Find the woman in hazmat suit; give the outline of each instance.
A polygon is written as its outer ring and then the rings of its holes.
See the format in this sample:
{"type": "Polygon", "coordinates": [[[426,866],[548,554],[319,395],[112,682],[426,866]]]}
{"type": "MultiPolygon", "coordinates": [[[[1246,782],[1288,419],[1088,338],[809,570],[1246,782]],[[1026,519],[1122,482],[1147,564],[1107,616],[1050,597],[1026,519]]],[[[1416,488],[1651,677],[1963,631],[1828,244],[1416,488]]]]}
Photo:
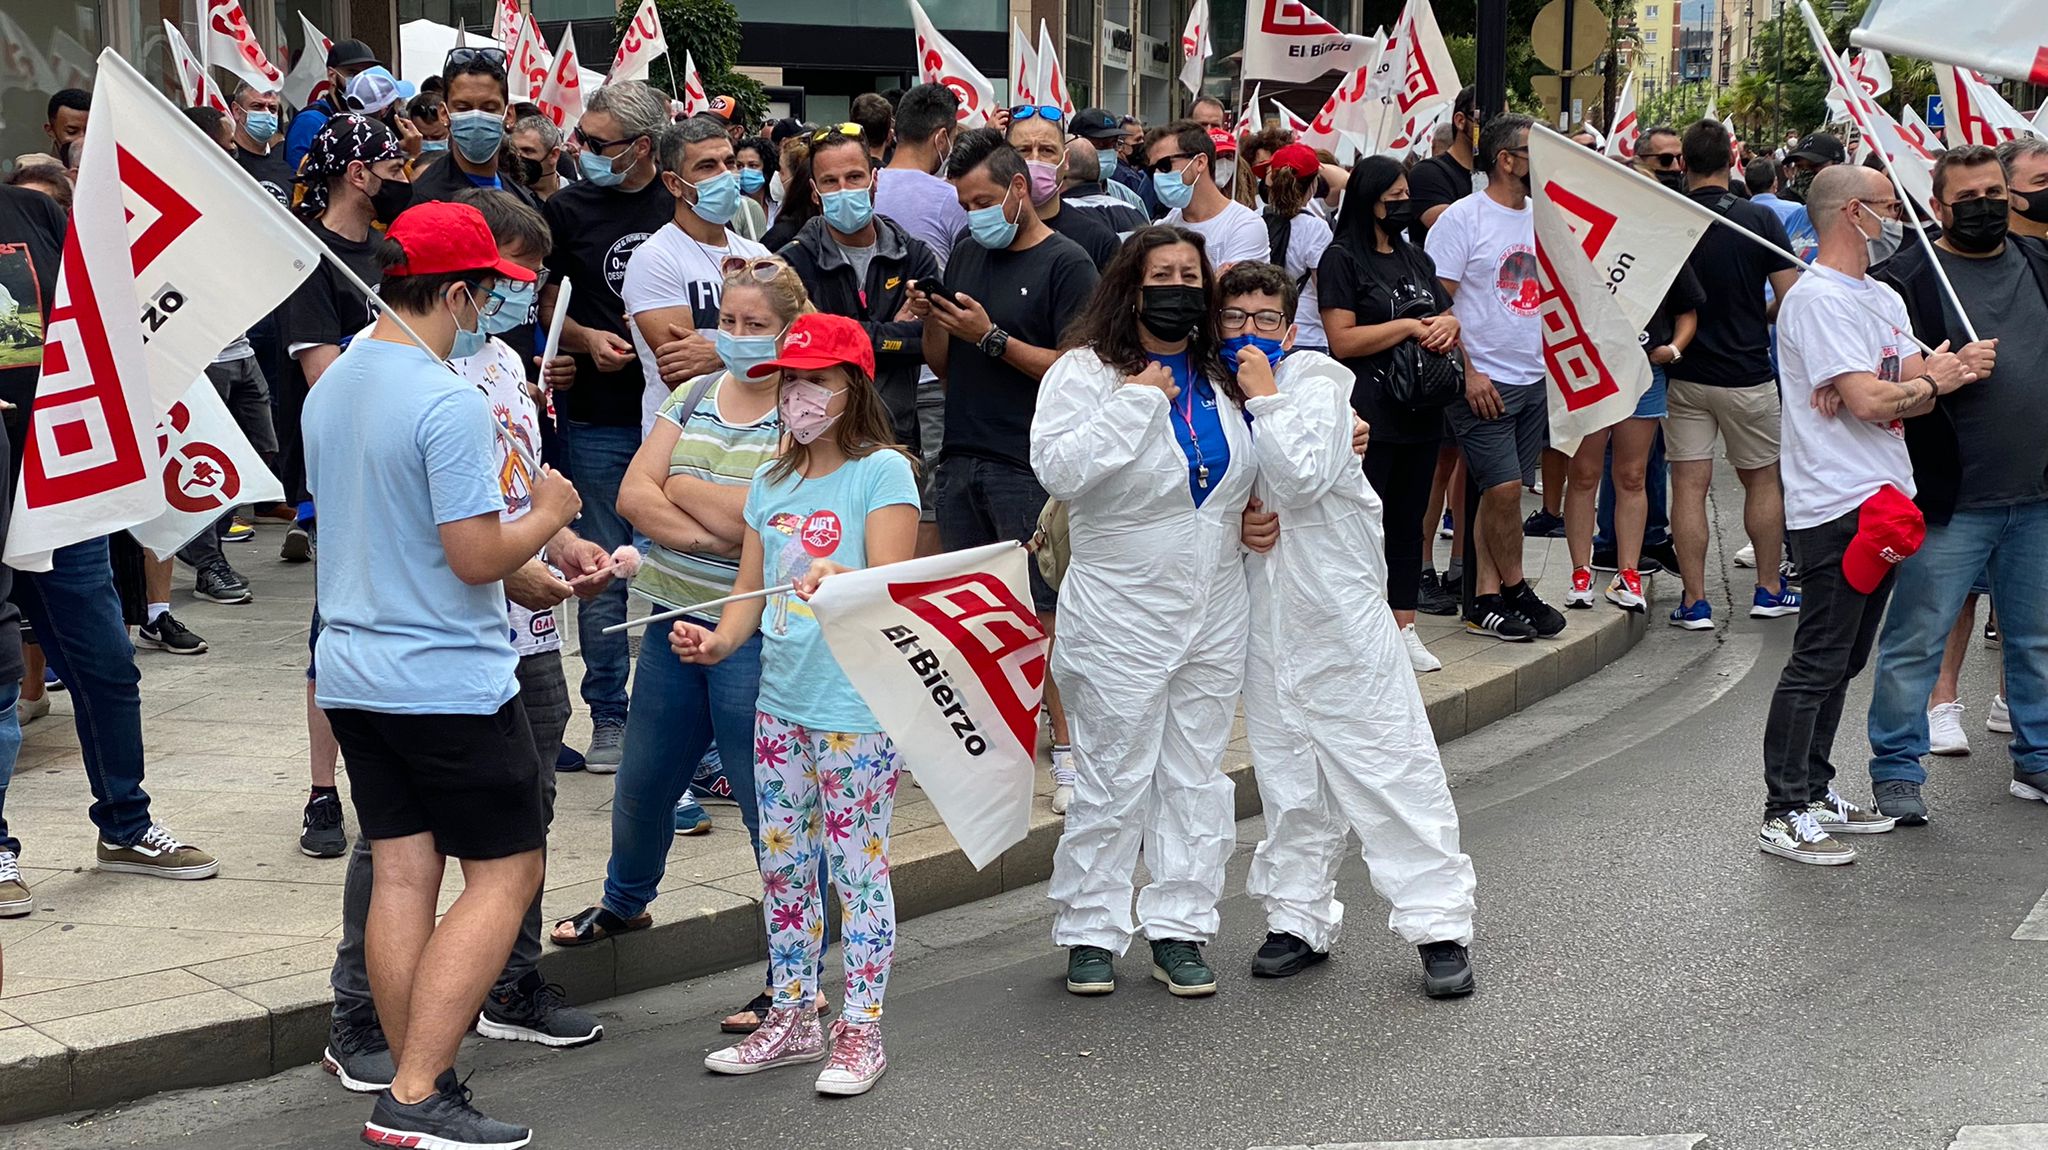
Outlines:
{"type": "Polygon", "coordinates": [[[1031,463],[1046,491],[1067,503],[1072,558],[1060,589],[1060,626],[1050,668],[1066,701],[1079,777],[1055,858],[1049,896],[1058,904],[1054,944],[1069,948],[1067,988],[1075,994],[1106,994],[1114,989],[1114,960],[1141,928],[1152,950],[1152,975],[1178,997],[1213,995],[1216,983],[1199,949],[1216,934],[1225,866],[1234,844],[1234,787],[1221,770],[1245,667],[1249,611],[1240,533],[1256,470],[1241,395],[1218,358],[1211,274],[1200,235],[1179,227],[1151,226],[1135,231],[1106,270],[1087,311],[1068,331],[1066,352],[1041,380],[1031,438],[1031,463]],[[1151,878],[1131,912],[1133,872],[1142,841],[1151,878]]]}
{"type": "MultiPolygon", "coordinates": [[[[1293,351],[1296,282],[1270,262],[1234,265],[1221,280],[1219,325],[1223,354],[1251,415],[1260,500],[1281,519],[1278,540],[1249,561],[1251,629],[1244,712],[1268,831],[1252,862],[1246,889],[1266,910],[1269,932],[1251,967],[1255,977],[1287,977],[1323,960],[1339,935],[1345,909],[1334,893],[1348,827],[1358,832],[1373,885],[1393,907],[1389,926],[1421,951],[1425,992],[1436,998],[1470,993],[1474,873],[1469,857],[1460,852],[1458,820],[1400,626],[1385,601],[1387,575],[1381,501],[1351,451],[1353,372],[1322,352],[1293,351]]],[[[1415,523],[1403,516],[1394,528],[1412,532],[1415,523]]]]}

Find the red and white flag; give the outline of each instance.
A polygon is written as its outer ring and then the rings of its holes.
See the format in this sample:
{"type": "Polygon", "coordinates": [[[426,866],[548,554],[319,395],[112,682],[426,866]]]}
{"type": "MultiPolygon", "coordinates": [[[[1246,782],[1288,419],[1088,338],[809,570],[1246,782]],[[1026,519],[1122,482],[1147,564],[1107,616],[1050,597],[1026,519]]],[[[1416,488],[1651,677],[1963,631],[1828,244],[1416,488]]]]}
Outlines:
{"type": "Polygon", "coordinates": [[[1335,69],[1349,72],[1366,63],[1373,47],[1370,38],[1343,33],[1300,0],[1247,0],[1242,66],[1242,77],[1300,83],[1310,82],[1335,69]]]}
{"type": "Polygon", "coordinates": [[[1862,49],[1850,63],[1850,70],[1867,97],[1873,100],[1892,90],[1893,76],[1887,60],[1883,53],[1874,49],[1862,49]]]}
{"type": "Polygon", "coordinates": [[[1200,96],[1207,62],[1214,52],[1210,31],[1208,0],[1197,0],[1191,9],[1181,40],[1181,53],[1184,61],[1180,76],[1181,82],[1192,95],[1200,96]]]}
{"type": "Polygon", "coordinates": [[[184,101],[187,106],[214,108],[226,115],[232,115],[232,109],[204,67],[193,53],[175,24],[165,19],[164,26],[167,46],[179,77],[184,101]]]}
{"type": "Polygon", "coordinates": [[[1426,148],[1434,124],[1453,106],[1461,84],[1429,0],[1408,0],[1381,56],[1388,66],[1376,69],[1370,95],[1379,105],[1369,116],[1372,144],[1377,154],[1399,156],[1426,148]]]}
{"type": "Polygon", "coordinates": [[[1817,53],[1828,70],[1832,94],[1839,96],[1848,120],[1860,130],[1859,149],[1880,148],[1889,169],[1909,196],[1927,211],[1932,200],[1931,161],[1908,145],[1898,124],[1879,106],[1853,74],[1850,65],[1842,56],[1830,50],[1825,31],[1809,3],[1800,0],[1801,11],[1817,53]]]}
{"type": "Polygon", "coordinates": [[[684,90],[681,95],[682,115],[687,118],[710,110],[710,101],[708,92],[695,66],[693,56],[686,50],[684,71],[681,80],[684,90]]]}
{"type": "Polygon", "coordinates": [[[655,0],[644,0],[622,36],[605,83],[633,80],[647,81],[653,61],[667,54],[669,49],[660,23],[655,0]]]}
{"type": "Polygon", "coordinates": [[[1947,141],[1952,148],[1974,143],[1992,147],[2033,131],[2033,124],[2002,98],[1992,86],[1969,68],[1937,65],[1934,70],[1945,108],[1947,141]]]}
{"type": "Polygon", "coordinates": [[[830,576],[808,603],[839,665],[861,671],[850,678],[907,763],[915,764],[918,783],[971,863],[981,869],[1027,835],[1035,776],[1038,715],[1047,676],[1048,641],[1031,604],[1025,550],[1017,543],[1002,543],[830,576]]]}
{"type": "Polygon", "coordinates": [[[1255,83],[1253,93],[1239,113],[1232,128],[1232,134],[1241,140],[1250,135],[1257,133],[1260,129],[1260,119],[1258,113],[1258,106],[1263,85],[1255,83]]]}
{"type": "Polygon", "coordinates": [[[1633,162],[1639,131],[1637,112],[1638,76],[1632,71],[1618,98],[1616,113],[1603,148],[1605,156],[1633,162]]]}
{"type": "Polygon", "coordinates": [[[226,412],[204,371],[216,353],[284,300],[321,259],[321,244],[111,49],[99,57],[92,115],[60,278],[6,554],[10,565],[45,571],[53,549],[127,527],[152,549],[172,552],[235,503],[284,495],[226,412]],[[184,426],[169,429],[178,454],[167,462],[156,425],[184,401],[184,426]],[[216,256],[231,249],[236,259],[225,265],[216,256]]]}
{"type": "Polygon", "coordinates": [[[1307,126],[1297,134],[1299,141],[1313,148],[1330,150],[1341,163],[1348,163],[1368,146],[1373,113],[1377,107],[1370,94],[1371,84],[1387,41],[1383,34],[1374,36],[1375,48],[1371,58],[1342,79],[1307,126]]]}
{"type": "Polygon", "coordinates": [[[1533,198],[1540,315],[1553,439],[1573,442],[1630,416],[1652,378],[1640,338],[1643,330],[1709,224],[1707,211],[1633,171],[1540,126],[1530,132],[1531,170],[1537,174],[1533,198]]]}
{"type": "Polygon", "coordinates": [[[1010,35],[1008,66],[1009,72],[1007,106],[1012,108],[1038,104],[1036,94],[1039,67],[1036,52],[1017,21],[1013,17],[1010,35]]]}
{"type": "Polygon", "coordinates": [[[508,50],[518,37],[523,24],[520,0],[498,0],[493,6],[491,38],[498,43],[507,46],[508,50]]]}
{"type": "Polygon", "coordinates": [[[276,91],[282,86],[284,76],[267,58],[238,0],[209,0],[204,18],[207,60],[213,65],[225,68],[262,93],[276,91]]]}
{"type": "Polygon", "coordinates": [[[1293,133],[1298,137],[1306,133],[1309,128],[1309,123],[1291,110],[1279,98],[1273,98],[1267,101],[1275,113],[1279,126],[1293,133]]]}
{"type": "Polygon", "coordinates": [[[1900,128],[1902,138],[1911,149],[1931,162],[1935,153],[1944,146],[1936,133],[1927,125],[1910,103],[1902,105],[1900,128]]]}
{"type": "Polygon", "coordinates": [[[1860,26],[1851,33],[1851,43],[1859,47],[1914,57],[2041,85],[2048,84],[2048,26],[2038,0],[1871,0],[1860,26]]]}
{"type": "Polygon", "coordinates": [[[300,12],[303,32],[301,53],[292,71],[285,78],[281,92],[286,101],[295,108],[303,108],[326,95],[330,86],[327,77],[327,58],[333,42],[313,25],[307,16],[300,12]]]}
{"type": "Polygon", "coordinates": [[[954,92],[959,101],[958,121],[963,128],[978,128],[986,125],[998,99],[995,87],[970,61],[967,56],[940,34],[917,0],[908,0],[912,16],[920,81],[943,84],[954,92]]]}
{"type": "Polygon", "coordinates": [[[508,67],[508,84],[512,101],[517,102],[535,102],[553,72],[553,55],[545,43],[535,21],[528,15],[517,37],[510,47],[508,67]]]}
{"type": "Polygon", "coordinates": [[[580,72],[573,37],[573,26],[565,24],[560,45],[546,80],[539,90],[535,102],[544,116],[557,126],[566,129],[574,125],[583,111],[583,97],[580,72]]]}
{"type": "Polygon", "coordinates": [[[1041,104],[1062,109],[1063,123],[1071,121],[1075,108],[1069,96],[1059,53],[1045,21],[1041,20],[1036,51],[1037,71],[1036,95],[1041,104]]]}

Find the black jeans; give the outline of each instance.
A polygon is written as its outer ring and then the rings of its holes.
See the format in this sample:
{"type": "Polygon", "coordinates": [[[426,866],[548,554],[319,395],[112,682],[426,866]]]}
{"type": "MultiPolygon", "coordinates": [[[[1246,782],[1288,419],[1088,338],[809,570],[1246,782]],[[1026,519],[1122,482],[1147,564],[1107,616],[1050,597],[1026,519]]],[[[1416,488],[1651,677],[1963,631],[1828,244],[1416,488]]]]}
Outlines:
{"type": "Polygon", "coordinates": [[[1770,704],[1764,738],[1766,818],[1825,799],[1836,770],[1830,758],[1848,686],[1868,660],[1897,572],[1891,570],[1872,594],[1864,595],[1847,584],[1840,561],[1858,529],[1859,511],[1853,511],[1816,527],[1790,530],[1790,545],[1803,576],[1802,601],[1793,647],[1770,704]]]}
{"type": "Polygon", "coordinates": [[[1388,568],[1387,601],[1392,610],[1414,610],[1417,606],[1420,570],[1423,563],[1422,520],[1435,469],[1440,439],[1419,443],[1396,443],[1373,441],[1368,447],[1363,464],[1366,477],[1383,504],[1384,550],[1388,568]]]}

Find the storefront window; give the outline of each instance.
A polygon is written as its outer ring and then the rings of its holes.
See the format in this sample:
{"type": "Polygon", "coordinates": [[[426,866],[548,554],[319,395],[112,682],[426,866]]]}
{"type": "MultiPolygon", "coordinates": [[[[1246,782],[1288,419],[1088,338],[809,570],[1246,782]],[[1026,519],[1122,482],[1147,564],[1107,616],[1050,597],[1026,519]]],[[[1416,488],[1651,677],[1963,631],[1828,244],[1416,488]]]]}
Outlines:
{"type": "MultiPolygon", "coordinates": [[[[808,24],[826,27],[910,27],[909,7],[900,0],[734,0],[742,21],[753,23],[808,24]]],[[[1008,6],[995,0],[932,0],[921,5],[939,30],[1000,31],[1008,29],[1008,6]]]]}
{"type": "Polygon", "coordinates": [[[11,170],[16,156],[47,150],[51,143],[44,131],[50,95],[62,88],[90,88],[96,58],[105,40],[97,5],[53,2],[0,6],[0,165],[11,170]]]}

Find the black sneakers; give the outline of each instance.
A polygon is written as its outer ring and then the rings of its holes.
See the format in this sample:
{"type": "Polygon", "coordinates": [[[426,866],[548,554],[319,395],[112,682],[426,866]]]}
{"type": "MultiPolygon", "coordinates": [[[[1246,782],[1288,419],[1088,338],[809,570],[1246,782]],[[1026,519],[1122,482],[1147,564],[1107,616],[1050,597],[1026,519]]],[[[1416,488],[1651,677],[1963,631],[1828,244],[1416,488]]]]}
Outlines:
{"type": "Polygon", "coordinates": [[[1565,534],[1565,522],[1562,516],[1540,508],[1528,515],[1524,521],[1522,530],[1525,537],[1548,538],[1563,538],[1565,534]]]}
{"type": "Polygon", "coordinates": [[[1525,580],[1513,587],[1504,587],[1502,597],[1513,610],[1532,626],[1538,637],[1551,638],[1562,632],[1567,625],[1563,615],[1539,598],[1525,580]]]}
{"type": "Polygon", "coordinates": [[[138,628],[136,646],[156,649],[179,655],[196,655],[205,653],[208,649],[207,643],[177,620],[170,611],[165,610],[152,622],[138,628]]]}
{"type": "Polygon", "coordinates": [[[223,559],[218,559],[197,570],[193,592],[195,598],[223,604],[239,604],[251,601],[252,593],[248,582],[223,559]]]}
{"type": "Polygon", "coordinates": [[[1471,609],[1465,614],[1465,626],[1468,633],[1491,636],[1505,641],[1524,642],[1533,640],[1537,633],[1536,629],[1506,602],[1500,594],[1475,596],[1471,609]]]}
{"type": "Polygon", "coordinates": [[[1327,953],[1314,950],[1305,940],[1286,932],[1269,931],[1263,944],[1253,960],[1251,972],[1255,978],[1282,978],[1294,975],[1326,959],[1327,953]]]}
{"type": "Polygon", "coordinates": [[[494,989],[485,999],[477,1023],[477,1032],[483,1037],[515,1041],[527,1041],[558,1048],[574,1047],[597,1041],[603,1036],[603,1026],[592,1014],[567,1005],[562,987],[545,981],[539,971],[531,971],[510,991],[502,994],[494,989]]]}
{"type": "Polygon", "coordinates": [[[516,1150],[531,1142],[531,1129],[487,1118],[471,1104],[471,1093],[450,1068],[437,1077],[435,1093],[415,1104],[400,1103],[387,1088],[379,1095],[362,1135],[363,1141],[373,1146],[454,1150],[516,1150]]]}
{"type": "Polygon", "coordinates": [[[341,806],[337,796],[316,794],[309,801],[304,809],[300,847],[305,855],[316,858],[336,858],[344,854],[348,847],[341,806]]]}
{"type": "Polygon", "coordinates": [[[373,1019],[366,1023],[336,1021],[331,1024],[328,1044],[323,1053],[322,1068],[337,1077],[346,1090],[358,1093],[371,1093],[387,1090],[395,1078],[395,1066],[381,1025],[373,1019]]]}
{"type": "Polygon", "coordinates": [[[1420,945],[1418,949],[1425,975],[1425,993],[1432,998],[1456,997],[1471,994],[1475,989],[1468,949],[1462,945],[1448,940],[1420,945]]]}
{"type": "Polygon", "coordinates": [[[1442,579],[1434,569],[1421,571],[1417,597],[1416,610],[1420,613],[1435,616],[1455,616],[1459,609],[1459,595],[1456,583],[1442,579]]]}

